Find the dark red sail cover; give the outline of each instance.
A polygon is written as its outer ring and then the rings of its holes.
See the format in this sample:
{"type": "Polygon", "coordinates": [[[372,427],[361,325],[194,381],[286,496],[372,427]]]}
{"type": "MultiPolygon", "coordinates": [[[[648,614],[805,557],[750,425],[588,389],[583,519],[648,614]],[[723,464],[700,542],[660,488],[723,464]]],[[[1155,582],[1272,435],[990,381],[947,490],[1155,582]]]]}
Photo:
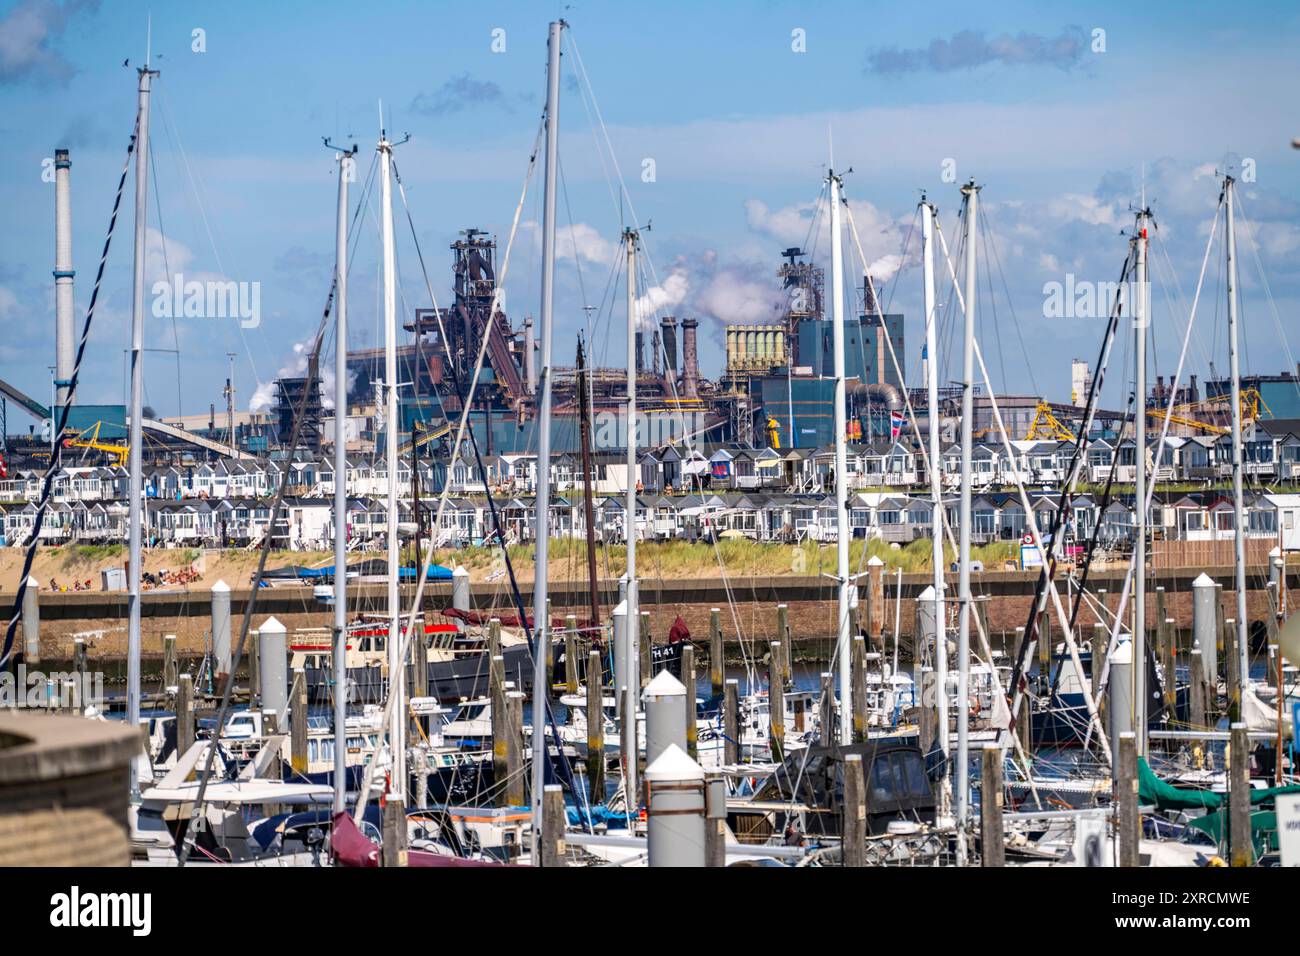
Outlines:
{"type": "Polygon", "coordinates": [[[668,635],[669,644],[674,644],[689,640],[691,636],[689,629],[680,615],[676,617],[668,635]]]}

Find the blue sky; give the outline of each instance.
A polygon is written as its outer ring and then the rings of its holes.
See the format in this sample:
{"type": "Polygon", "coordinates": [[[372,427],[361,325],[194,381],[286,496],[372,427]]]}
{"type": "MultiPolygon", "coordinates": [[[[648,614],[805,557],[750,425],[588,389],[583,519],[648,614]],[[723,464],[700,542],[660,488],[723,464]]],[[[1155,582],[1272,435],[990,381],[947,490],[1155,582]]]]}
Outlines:
{"type": "MultiPolygon", "coordinates": [[[[468,225],[507,235],[542,107],[547,19],[562,14],[572,25],[562,98],[562,163],[556,359],[571,362],[574,333],[590,321],[598,360],[621,361],[622,316],[583,310],[601,304],[620,228],[620,212],[576,73],[580,55],[640,222],[648,222],[656,306],[700,319],[705,374],[719,371],[723,322],[764,320],[776,305],[779,250],[805,241],[832,139],[866,254],[895,308],[907,312],[907,375],[915,375],[922,336],[913,216],[921,189],[937,202],[951,238],[958,187],[940,177],[945,158],[980,183],[996,260],[981,279],[980,331],[996,387],[1066,399],[1070,357],[1094,357],[1102,321],[1043,317],[1045,282],[1114,280],[1143,180],[1159,221],[1162,269],[1156,271],[1156,371],[1171,372],[1218,193],[1215,169],[1249,160],[1256,181],[1241,184],[1241,206],[1260,254],[1243,247],[1241,269],[1247,369],[1274,373],[1292,367],[1300,270],[1300,153],[1288,145],[1300,132],[1295,9],[1288,4],[1013,4],[712,3],[445,4],[441,3],[176,3],[153,8],[155,196],[150,195],[150,278],[171,272],[261,284],[261,326],[242,331],[232,319],[148,319],[149,347],[181,349],[147,358],[148,400],[160,414],[197,413],[220,401],[227,352],[235,352],[240,406],[294,363],[294,349],[318,324],[332,266],[335,166],[321,136],[360,143],[363,176],[373,154],[381,98],[394,132],[413,136],[396,154],[436,296],[449,297],[448,243],[468,225]],[[505,52],[492,52],[493,30],[505,30],[505,52]],[[192,52],[193,30],[203,29],[206,52],[192,52]],[[644,160],[654,160],[654,182],[641,181],[644,160]],[[1104,30],[1104,52],[1093,52],[1095,29],[1104,30]]],[[[0,244],[0,376],[44,400],[53,350],[53,187],[41,179],[42,163],[60,145],[72,149],[78,324],[86,304],[135,107],[135,68],[143,58],[147,3],[26,0],[0,4],[0,204],[8,225],[0,244]]],[[[129,322],[131,227],[129,211],[118,227],[80,394],[81,401],[122,401],[129,322]]],[[[540,184],[529,193],[506,288],[510,316],[537,312],[540,184]]],[[[376,225],[367,218],[358,241],[350,303],[355,347],[378,345],[376,225]]],[[[1205,376],[1211,356],[1224,366],[1222,288],[1210,266],[1189,369],[1205,376]]],[[[402,296],[410,308],[428,303],[400,203],[397,214],[402,296]]]]}

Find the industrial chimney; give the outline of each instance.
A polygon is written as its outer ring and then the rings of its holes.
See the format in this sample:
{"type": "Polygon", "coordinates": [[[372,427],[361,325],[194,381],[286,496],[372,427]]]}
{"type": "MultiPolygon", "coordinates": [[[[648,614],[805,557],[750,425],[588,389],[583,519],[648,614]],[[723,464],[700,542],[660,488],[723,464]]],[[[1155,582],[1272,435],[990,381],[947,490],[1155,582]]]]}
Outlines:
{"type": "Polygon", "coordinates": [[[870,317],[875,316],[877,309],[877,301],[874,283],[870,275],[864,275],[864,296],[863,315],[870,317]]]}
{"type": "Polygon", "coordinates": [[[652,370],[653,374],[657,379],[661,374],[661,339],[659,330],[655,329],[652,334],[652,370]]]}
{"type": "Polygon", "coordinates": [[[639,376],[644,370],[644,333],[640,330],[635,331],[635,359],[636,371],[639,376]]]}
{"type": "MultiPolygon", "coordinates": [[[[71,379],[74,363],[74,273],[72,259],[72,234],[70,192],[70,159],[68,149],[57,149],[55,153],[56,253],[54,272],[56,299],[55,360],[57,381],[64,384],[71,379]]],[[[56,403],[61,407],[67,403],[70,389],[65,385],[58,385],[56,403]]],[[[52,408],[51,415],[57,414],[52,408]]]]}
{"type": "Polygon", "coordinates": [[[682,342],[683,360],[682,397],[688,399],[698,399],[698,374],[697,333],[698,321],[693,318],[687,318],[682,320],[682,342]]]}
{"type": "Polygon", "coordinates": [[[662,341],[665,361],[664,374],[665,378],[671,381],[676,381],[678,364],[677,357],[677,342],[676,335],[677,319],[671,315],[661,319],[662,341]]]}

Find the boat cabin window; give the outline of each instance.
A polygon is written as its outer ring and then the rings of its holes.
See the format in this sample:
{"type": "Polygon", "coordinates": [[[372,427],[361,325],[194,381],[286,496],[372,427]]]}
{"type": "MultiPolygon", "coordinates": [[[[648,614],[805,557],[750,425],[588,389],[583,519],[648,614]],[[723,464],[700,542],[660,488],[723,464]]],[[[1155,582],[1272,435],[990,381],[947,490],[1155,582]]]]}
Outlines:
{"type": "Polygon", "coordinates": [[[908,751],[897,752],[880,755],[872,762],[870,788],[870,804],[881,804],[930,797],[930,792],[922,759],[919,754],[908,751]]]}

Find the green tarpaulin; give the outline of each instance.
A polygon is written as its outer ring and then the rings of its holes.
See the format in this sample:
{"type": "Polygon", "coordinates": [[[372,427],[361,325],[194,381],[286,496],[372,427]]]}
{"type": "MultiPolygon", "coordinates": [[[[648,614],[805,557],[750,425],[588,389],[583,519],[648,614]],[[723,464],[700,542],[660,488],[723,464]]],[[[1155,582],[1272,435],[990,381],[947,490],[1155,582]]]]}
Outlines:
{"type": "MultiPolygon", "coordinates": [[[[1226,804],[1226,794],[1201,789],[1177,787],[1162,780],[1154,773],[1144,758],[1138,759],[1139,786],[1139,802],[1143,805],[1153,805],[1162,810],[1182,810],[1200,808],[1207,810],[1218,810],[1226,804]]],[[[1251,804],[1256,805],[1271,801],[1279,794],[1300,793],[1300,786],[1292,786],[1256,789],[1251,790],[1251,804]]]]}

